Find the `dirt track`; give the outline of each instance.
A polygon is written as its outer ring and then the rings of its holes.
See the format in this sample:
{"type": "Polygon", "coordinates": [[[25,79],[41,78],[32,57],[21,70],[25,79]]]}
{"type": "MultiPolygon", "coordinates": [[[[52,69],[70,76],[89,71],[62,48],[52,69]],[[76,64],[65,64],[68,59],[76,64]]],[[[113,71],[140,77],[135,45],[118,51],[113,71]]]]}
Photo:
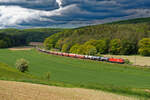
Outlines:
{"type": "Polygon", "coordinates": [[[25,50],[30,50],[34,48],[31,47],[18,47],[14,48],[10,48],[8,49],[14,51],[25,50]]]}
{"type": "Polygon", "coordinates": [[[132,98],[121,96],[115,94],[98,91],[85,89],[73,88],[64,88],[51,86],[41,85],[32,84],[19,82],[12,82],[4,81],[0,81],[0,100],[138,100],[132,98]]]}

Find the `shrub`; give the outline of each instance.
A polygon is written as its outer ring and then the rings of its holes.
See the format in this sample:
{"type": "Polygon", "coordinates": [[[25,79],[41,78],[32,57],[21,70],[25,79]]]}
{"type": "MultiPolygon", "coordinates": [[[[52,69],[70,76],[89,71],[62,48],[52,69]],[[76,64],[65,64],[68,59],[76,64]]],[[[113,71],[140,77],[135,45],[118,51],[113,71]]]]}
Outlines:
{"type": "Polygon", "coordinates": [[[131,64],[130,60],[128,59],[124,59],[126,65],[127,64],[131,64]]]}
{"type": "Polygon", "coordinates": [[[47,72],[46,75],[46,79],[49,80],[50,80],[50,72],[47,72]]]}
{"type": "Polygon", "coordinates": [[[28,61],[27,61],[24,59],[20,59],[16,61],[16,67],[20,72],[24,72],[28,71],[28,65],[29,67],[28,61]]]}

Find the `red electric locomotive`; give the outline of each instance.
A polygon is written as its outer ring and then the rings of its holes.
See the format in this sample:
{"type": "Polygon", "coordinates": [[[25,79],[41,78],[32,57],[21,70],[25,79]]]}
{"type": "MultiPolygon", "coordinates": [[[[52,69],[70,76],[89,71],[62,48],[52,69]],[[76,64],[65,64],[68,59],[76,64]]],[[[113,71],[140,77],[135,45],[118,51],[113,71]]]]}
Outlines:
{"type": "Polygon", "coordinates": [[[124,64],[125,62],[123,59],[119,58],[120,59],[116,58],[109,58],[108,61],[114,63],[124,64]]]}

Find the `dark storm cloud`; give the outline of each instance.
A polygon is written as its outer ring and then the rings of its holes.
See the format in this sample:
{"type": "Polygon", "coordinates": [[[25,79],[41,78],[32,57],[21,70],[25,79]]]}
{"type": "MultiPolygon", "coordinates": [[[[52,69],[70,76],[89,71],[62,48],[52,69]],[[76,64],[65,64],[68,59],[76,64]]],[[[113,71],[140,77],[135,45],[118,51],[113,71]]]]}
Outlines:
{"type": "Polygon", "coordinates": [[[84,25],[94,24],[98,24],[112,21],[116,20],[127,19],[142,17],[150,17],[150,1],[148,0],[0,0],[0,26],[1,28],[10,27],[76,27],[84,25]]]}

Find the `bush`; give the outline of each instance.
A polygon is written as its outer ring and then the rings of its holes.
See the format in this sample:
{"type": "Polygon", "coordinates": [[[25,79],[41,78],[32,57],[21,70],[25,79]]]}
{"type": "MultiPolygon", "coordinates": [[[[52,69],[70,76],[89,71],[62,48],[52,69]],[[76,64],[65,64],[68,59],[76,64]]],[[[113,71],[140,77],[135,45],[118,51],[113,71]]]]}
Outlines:
{"type": "Polygon", "coordinates": [[[50,72],[47,72],[46,75],[46,79],[49,80],[50,80],[50,72]]]}
{"type": "Polygon", "coordinates": [[[28,61],[27,61],[24,59],[20,59],[16,61],[16,67],[20,72],[24,72],[28,71],[28,67],[29,67],[28,61]]]}
{"type": "Polygon", "coordinates": [[[132,63],[128,60],[130,59],[124,59],[126,65],[127,64],[131,64],[132,63]]]}

